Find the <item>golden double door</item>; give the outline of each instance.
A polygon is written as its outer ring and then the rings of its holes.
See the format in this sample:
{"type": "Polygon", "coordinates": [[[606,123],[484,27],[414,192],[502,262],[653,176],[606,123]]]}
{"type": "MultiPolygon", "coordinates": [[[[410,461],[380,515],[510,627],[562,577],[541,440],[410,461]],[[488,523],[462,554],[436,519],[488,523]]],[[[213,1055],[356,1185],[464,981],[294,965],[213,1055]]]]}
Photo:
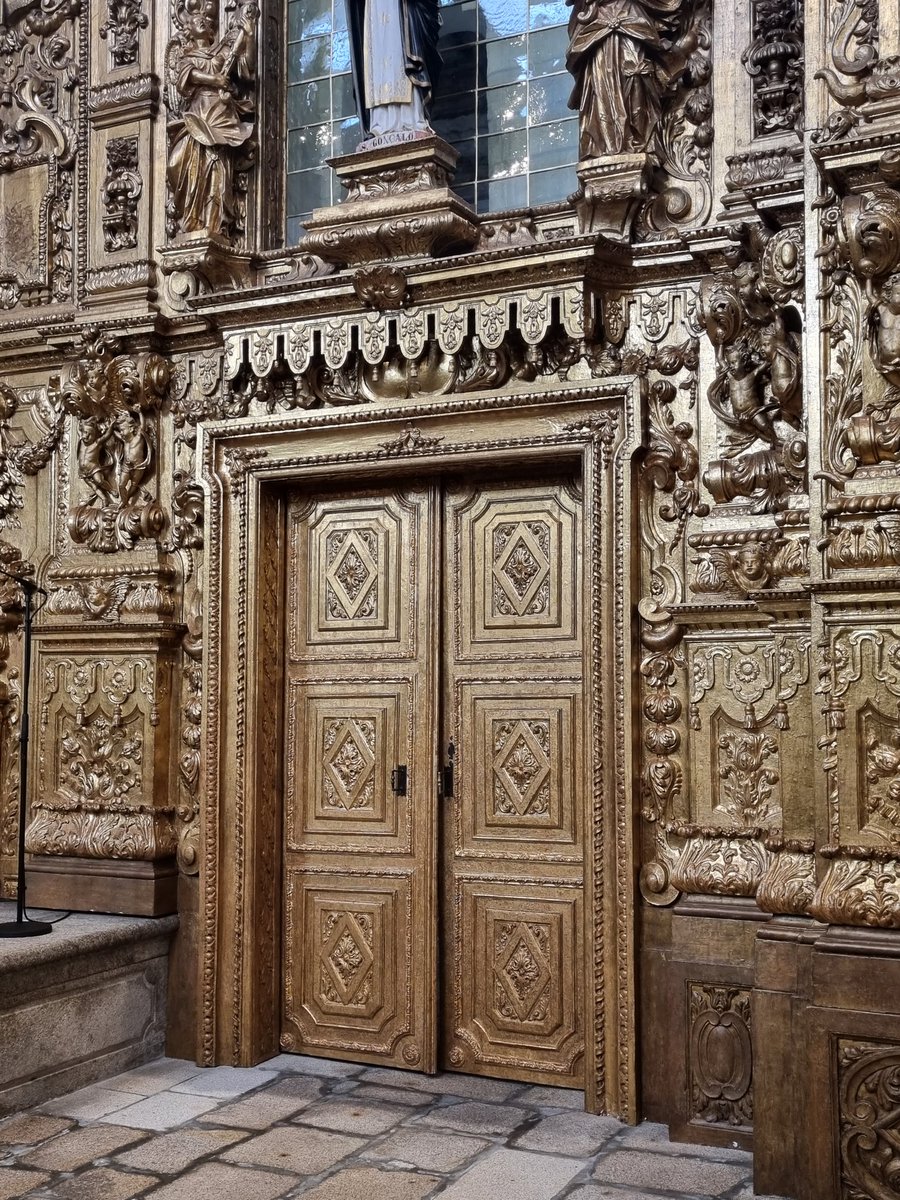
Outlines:
{"type": "Polygon", "coordinates": [[[583,1087],[585,1034],[583,874],[585,763],[582,704],[585,619],[582,500],[576,479],[470,485],[454,482],[291,497],[288,519],[282,1046],[301,1052],[429,1071],[440,1068],[583,1087]]]}

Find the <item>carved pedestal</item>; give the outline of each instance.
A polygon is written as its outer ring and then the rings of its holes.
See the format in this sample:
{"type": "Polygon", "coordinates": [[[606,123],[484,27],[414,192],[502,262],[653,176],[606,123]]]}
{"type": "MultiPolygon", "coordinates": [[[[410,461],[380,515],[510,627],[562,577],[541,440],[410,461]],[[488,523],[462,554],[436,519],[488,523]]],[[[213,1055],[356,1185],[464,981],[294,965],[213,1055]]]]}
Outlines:
{"type": "Polygon", "coordinates": [[[646,153],[605,156],[581,161],[576,168],[581,187],[574,200],[581,230],[585,233],[600,233],[614,239],[628,241],[632,223],[642,200],[646,197],[653,159],[646,153]]]}
{"type": "Polygon", "coordinates": [[[307,234],[300,248],[333,263],[358,264],[385,258],[435,254],[452,248],[463,249],[473,245],[477,236],[477,217],[471,207],[452,191],[450,185],[459,153],[436,135],[362,149],[353,154],[329,160],[348,193],[342,204],[316,210],[306,223],[307,234]]]}
{"type": "Polygon", "coordinates": [[[164,600],[164,587],[139,580],[135,589],[129,581],[99,578],[93,581],[71,580],[51,596],[51,607],[73,609],[75,592],[85,597],[81,620],[104,622],[93,629],[54,624],[40,628],[35,664],[32,760],[32,806],[25,844],[31,856],[27,877],[29,903],[35,907],[159,916],[176,910],[177,810],[168,788],[171,744],[173,662],[179,629],[170,625],[149,623],[147,615],[133,610],[153,608],[153,592],[164,600]],[[111,592],[104,604],[100,592],[111,592]]]}

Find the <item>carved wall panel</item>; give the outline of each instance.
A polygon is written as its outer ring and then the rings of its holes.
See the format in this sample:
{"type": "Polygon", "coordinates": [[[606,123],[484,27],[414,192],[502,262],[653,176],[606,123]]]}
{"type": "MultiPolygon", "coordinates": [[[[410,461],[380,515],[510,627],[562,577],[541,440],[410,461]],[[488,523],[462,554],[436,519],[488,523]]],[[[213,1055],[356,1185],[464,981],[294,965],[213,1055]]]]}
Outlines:
{"type": "Polygon", "coordinates": [[[690,1121],[699,1125],[721,1125],[737,1130],[752,1128],[753,1114],[753,1078],[750,993],[744,989],[693,982],[688,982],[688,993],[690,1085],[690,1121]]]}
{"type": "Polygon", "coordinates": [[[61,656],[42,648],[38,664],[39,739],[35,754],[38,797],[33,803],[26,841],[30,854],[153,861],[173,857],[177,842],[174,822],[175,810],[167,795],[165,770],[170,728],[171,664],[165,655],[153,654],[107,657],[61,656]]]}
{"type": "Polygon", "coordinates": [[[862,1200],[870,1197],[876,1200],[887,1200],[895,1189],[896,1174],[900,1166],[896,1140],[900,1094],[900,1047],[893,1043],[844,1038],[839,1038],[835,1047],[838,1076],[838,1131],[840,1158],[841,1200],[862,1200]]]}

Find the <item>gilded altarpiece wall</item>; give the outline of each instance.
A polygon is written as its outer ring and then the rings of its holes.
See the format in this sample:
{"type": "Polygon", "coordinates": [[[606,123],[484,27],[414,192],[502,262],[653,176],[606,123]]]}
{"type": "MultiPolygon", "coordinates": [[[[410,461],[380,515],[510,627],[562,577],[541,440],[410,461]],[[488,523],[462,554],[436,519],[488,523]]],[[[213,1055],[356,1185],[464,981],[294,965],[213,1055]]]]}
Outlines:
{"type": "MultiPolygon", "coordinates": [[[[38,621],[28,851],[32,902],[182,917],[172,965],[171,1051],[206,1062],[254,1063],[277,1049],[283,964],[270,913],[281,910],[282,712],[254,686],[283,677],[285,489],[361,471],[384,481],[463,466],[576,460],[596,474],[592,654],[584,694],[593,709],[583,931],[592,1107],[665,1121],[676,1139],[755,1146],[757,1188],[799,1197],[884,1198],[895,1194],[900,898],[900,18],[891,0],[631,3],[653,38],[630,37],[643,99],[617,127],[602,107],[614,55],[600,32],[611,3],[575,0],[569,60],[580,110],[580,156],[569,200],[527,212],[477,213],[451,190],[457,151],[435,136],[364,145],[334,163],[345,199],[312,215],[300,246],[282,244],[284,13],[278,0],[178,3],[13,0],[0,34],[0,568],[32,572],[48,596],[38,621]]],[[[14,895],[21,652],[17,585],[0,576],[0,890],[14,895]]]]}

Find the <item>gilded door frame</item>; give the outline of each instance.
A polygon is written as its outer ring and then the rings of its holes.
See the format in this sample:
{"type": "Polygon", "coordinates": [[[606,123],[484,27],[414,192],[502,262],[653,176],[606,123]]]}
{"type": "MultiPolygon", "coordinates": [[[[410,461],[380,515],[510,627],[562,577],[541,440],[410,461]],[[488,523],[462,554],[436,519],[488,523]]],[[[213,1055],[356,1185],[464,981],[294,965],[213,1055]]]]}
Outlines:
{"type": "Polygon", "coordinates": [[[421,404],[315,410],[287,417],[249,418],[202,428],[200,452],[208,501],[208,553],[204,581],[204,763],[201,807],[200,1062],[252,1065],[278,1052],[280,985],[280,726],[265,702],[281,690],[282,573],[285,560],[281,497],[287,485],[390,479],[464,463],[466,467],[580,462],[584,493],[585,544],[590,547],[590,648],[585,675],[587,744],[592,750],[592,785],[586,817],[585,914],[586,978],[586,1107],[637,1120],[634,893],[631,637],[632,458],[637,448],[638,382],[631,377],[597,384],[574,381],[547,392],[459,397],[421,404]]]}

